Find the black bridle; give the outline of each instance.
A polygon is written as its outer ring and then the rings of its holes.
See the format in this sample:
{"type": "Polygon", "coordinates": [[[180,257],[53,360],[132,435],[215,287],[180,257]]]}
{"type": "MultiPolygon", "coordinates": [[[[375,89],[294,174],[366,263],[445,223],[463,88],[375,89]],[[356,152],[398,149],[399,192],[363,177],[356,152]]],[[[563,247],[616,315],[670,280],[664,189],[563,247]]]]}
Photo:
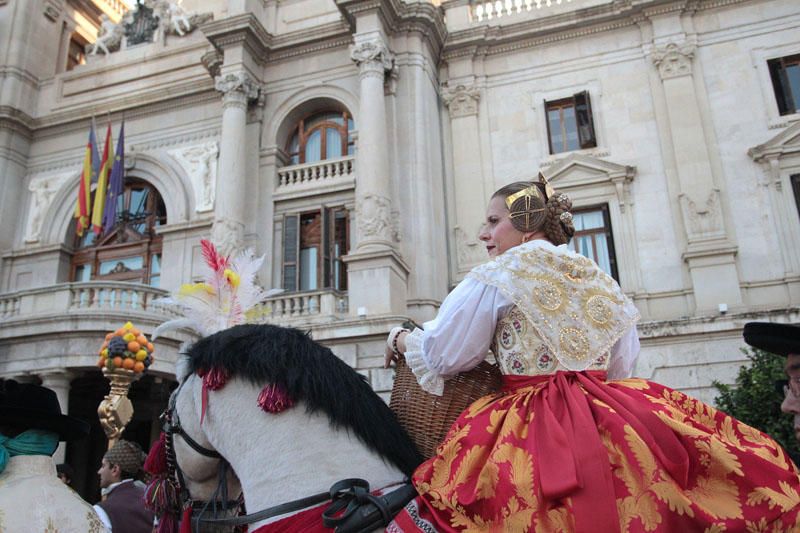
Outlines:
{"type": "Polygon", "coordinates": [[[167,475],[176,483],[183,510],[192,507],[192,531],[200,531],[201,524],[220,526],[240,526],[307,508],[326,501],[343,499],[345,495],[365,485],[368,493],[369,486],[364,480],[350,479],[341,481],[334,485],[330,491],[291,501],[253,513],[234,517],[218,518],[219,513],[230,511],[241,511],[242,500],[227,501],[227,475],[231,465],[219,452],[203,447],[182,428],[176,407],[178,394],[187,380],[184,380],[171,396],[166,411],[162,414],[163,428],[166,438],[167,475]],[[174,440],[176,435],[181,437],[194,451],[206,457],[219,459],[218,485],[210,501],[193,500],[190,495],[182,472],[175,457],[174,440]],[[212,512],[210,517],[205,515],[209,508],[212,512]]]}

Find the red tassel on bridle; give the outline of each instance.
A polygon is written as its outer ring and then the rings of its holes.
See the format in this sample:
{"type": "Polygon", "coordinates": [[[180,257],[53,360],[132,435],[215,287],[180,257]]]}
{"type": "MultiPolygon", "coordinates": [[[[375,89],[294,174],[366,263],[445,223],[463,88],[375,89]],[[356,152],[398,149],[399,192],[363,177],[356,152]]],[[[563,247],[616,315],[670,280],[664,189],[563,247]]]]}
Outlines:
{"type": "Polygon", "coordinates": [[[227,382],[229,375],[225,369],[219,368],[213,368],[209,371],[201,370],[197,371],[198,375],[202,377],[203,385],[201,399],[201,411],[200,424],[202,425],[208,405],[208,390],[216,391],[222,388],[227,382]]]}
{"type": "Polygon", "coordinates": [[[282,386],[275,384],[271,384],[264,387],[258,397],[257,401],[262,410],[275,414],[283,411],[293,406],[294,402],[282,386]]]}
{"type": "Polygon", "coordinates": [[[154,476],[158,476],[167,473],[166,442],[166,434],[162,431],[158,440],[153,443],[143,466],[144,470],[154,476]]]}

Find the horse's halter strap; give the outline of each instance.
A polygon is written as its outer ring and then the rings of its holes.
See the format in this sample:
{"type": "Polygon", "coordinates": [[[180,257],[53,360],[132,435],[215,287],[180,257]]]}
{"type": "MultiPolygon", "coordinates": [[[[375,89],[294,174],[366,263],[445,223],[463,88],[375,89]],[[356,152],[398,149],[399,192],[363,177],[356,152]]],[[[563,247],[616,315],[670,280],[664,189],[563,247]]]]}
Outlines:
{"type": "Polygon", "coordinates": [[[179,393],[186,381],[185,379],[170,398],[164,428],[169,437],[173,438],[174,434],[180,435],[189,446],[198,453],[209,458],[217,458],[221,459],[223,456],[216,451],[204,447],[198,443],[182,428],[176,408],[177,397],[179,393]]]}

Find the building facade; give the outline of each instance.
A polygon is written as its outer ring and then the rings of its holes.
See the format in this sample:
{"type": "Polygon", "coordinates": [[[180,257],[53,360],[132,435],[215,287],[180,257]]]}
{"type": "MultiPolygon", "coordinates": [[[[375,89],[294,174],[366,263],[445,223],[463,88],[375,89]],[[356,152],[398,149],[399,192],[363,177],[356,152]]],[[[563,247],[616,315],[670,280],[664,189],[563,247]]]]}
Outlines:
{"type": "MultiPolygon", "coordinates": [[[[0,0],[0,376],[39,381],[55,389],[71,413],[92,415],[105,390],[95,365],[102,336],[130,319],[147,332],[175,314],[152,300],[201,275],[200,238],[210,238],[228,253],[250,246],[267,257],[260,275],[261,285],[285,289],[260,308],[261,320],[307,329],[388,396],[393,373],[382,368],[384,339],[390,328],[408,319],[421,322],[432,318],[449,289],[486,256],[477,236],[488,197],[503,184],[545,173],[556,188],[572,196],[578,233],[572,244],[612,274],[639,307],[642,350],[636,373],[712,402],[714,379],[730,384],[744,359],[740,330],[748,320],[800,322],[800,4],[792,0],[453,0],[441,2],[386,0],[144,0],[134,7],[117,0],[0,0]],[[100,237],[75,235],[74,213],[89,126],[94,119],[101,145],[109,122],[115,138],[124,120],[125,186],[114,230],[100,237]]],[[[136,437],[145,442],[159,429],[155,419],[171,388],[179,345],[193,338],[185,331],[160,340],[150,375],[133,386],[136,437]]],[[[67,458],[91,470],[92,456],[66,450],[67,458]]],[[[93,447],[102,448],[103,434],[95,427],[93,447]]],[[[80,488],[89,494],[96,482],[86,478],[80,488]]]]}

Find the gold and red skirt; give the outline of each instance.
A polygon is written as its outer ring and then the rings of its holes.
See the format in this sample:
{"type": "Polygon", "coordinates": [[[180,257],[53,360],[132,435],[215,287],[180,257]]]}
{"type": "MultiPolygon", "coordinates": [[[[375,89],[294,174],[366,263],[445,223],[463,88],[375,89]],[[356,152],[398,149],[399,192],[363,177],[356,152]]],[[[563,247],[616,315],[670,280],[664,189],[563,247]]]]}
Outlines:
{"type": "Polygon", "coordinates": [[[388,528],[389,532],[433,531],[564,532],[800,532],[800,474],[783,449],[767,435],[695,399],[661,385],[639,379],[606,382],[605,372],[588,371],[529,377],[505,376],[503,391],[475,401],[455,422],[435,456],[418,467],[412,478],[420,496],[410,503],[388,528]]]}

